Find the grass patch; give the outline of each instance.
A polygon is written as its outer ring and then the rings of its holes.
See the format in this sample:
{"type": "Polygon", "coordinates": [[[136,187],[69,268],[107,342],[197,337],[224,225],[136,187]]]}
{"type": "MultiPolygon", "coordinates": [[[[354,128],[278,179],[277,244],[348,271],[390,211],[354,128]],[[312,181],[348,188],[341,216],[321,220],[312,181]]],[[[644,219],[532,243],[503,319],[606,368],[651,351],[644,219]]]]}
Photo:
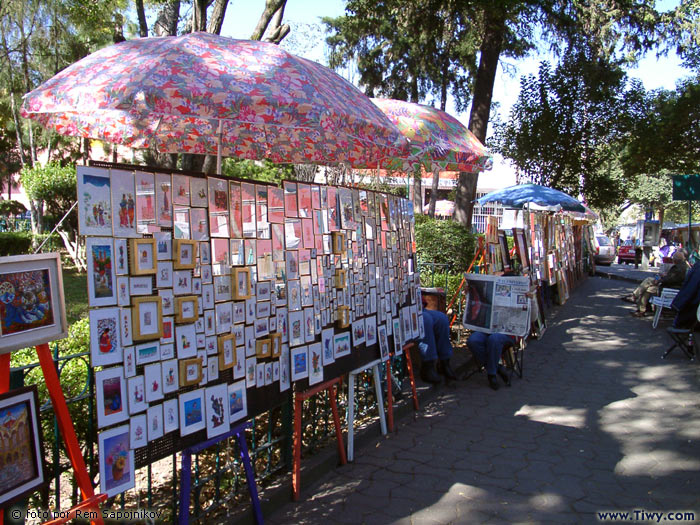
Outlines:
{"type": "Polygon", "coordinates": [[[83,317],[87,317],[88,313],[87,278],[86,273],[80,273],[74,268],[67,268],[63,267],[63,280],[65,299],[67,322],[69,326],[83,317]]]}

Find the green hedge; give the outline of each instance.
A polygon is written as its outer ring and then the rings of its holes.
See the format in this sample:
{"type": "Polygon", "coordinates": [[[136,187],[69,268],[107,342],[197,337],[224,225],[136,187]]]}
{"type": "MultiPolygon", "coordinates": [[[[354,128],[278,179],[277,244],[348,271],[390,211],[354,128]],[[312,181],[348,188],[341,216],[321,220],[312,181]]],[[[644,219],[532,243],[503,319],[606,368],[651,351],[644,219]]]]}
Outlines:
{"type": "Polygon", "coordinates": [[[0,256],[27,254],[32,252],[31,248],[32,244],[32,237],[31,232],[2,232],[0,235],[0,256]]]}
{"type": "Polygon", "coordinates": [[[423,215],[416,215],[415,231],[417,255],[422,263],[435,263],[441,265],[447,265],[449,272],[461,274],[466,271],[473,258],[478,237],[459,223],[451,220],[432,219],[423,215]]]}

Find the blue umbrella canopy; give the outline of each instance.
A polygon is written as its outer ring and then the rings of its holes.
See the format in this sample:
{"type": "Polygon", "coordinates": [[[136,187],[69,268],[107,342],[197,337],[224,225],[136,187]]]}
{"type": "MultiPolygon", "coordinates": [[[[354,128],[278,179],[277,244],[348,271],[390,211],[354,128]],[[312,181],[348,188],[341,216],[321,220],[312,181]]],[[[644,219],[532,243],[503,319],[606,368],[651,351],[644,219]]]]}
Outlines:
{"type": "Polygon", "coordinates": [[[569,195],[560,191],[544,186],[533,184],[524,184],[507,187],[490,193],[476,200],[480,205],[497,202],[508,208],[512,208],[521,209],[528,204],[534,204],[533,208],[545,209],[549,211],[555,211],[564,210],[584,213],[586,210],[583,204],[576,199],[569,195]]]}

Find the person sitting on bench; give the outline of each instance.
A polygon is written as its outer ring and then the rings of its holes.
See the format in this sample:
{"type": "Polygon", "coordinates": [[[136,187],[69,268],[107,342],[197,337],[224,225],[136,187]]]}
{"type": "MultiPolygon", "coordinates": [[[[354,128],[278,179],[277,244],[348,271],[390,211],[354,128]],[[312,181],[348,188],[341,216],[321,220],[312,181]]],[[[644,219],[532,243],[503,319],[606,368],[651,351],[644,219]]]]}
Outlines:
{"type": "Polygon", "coordinates": [[[436,364],[439,358],[440,366],[440,372],[448,379],[454,380],[458,379],[450,365],[450,360],[453,350],[450,340],[450,332],[449,319],[444,313],[434,310],[423,308],[424,335],[419,344],[419,348],[422,360],[421,377],[427,383],[440,384],[442,380],[436,369],[436,364]]]}
{"type": "Polygon", "coordinates": [[[688,267],[683,250],[678,250],[673,255],[673,264],[664,275],[645,278],[630,296],[621,297],[623,301],[635,303],[638,309],[630,314],[636,317],[643,317],[647,314],[647,310],[650,297],[659,293],[661,288],[668,287],[678,287],[683,283],[688,267]]]}
{"type": "Polygon", "coordinates": [[[472,353],[479,364],[486,367],[489,386],[494,390],[498,390],[499,384],[496,378],[497,373],[506,385],[510,386],[510,380],[508,375],[504,369],[499,363],[503,349],[505,345],[514,342],[514,337],[499,333],[488,334],[481,332],[472,332],[467,342],[467,346],[472,353]]]}

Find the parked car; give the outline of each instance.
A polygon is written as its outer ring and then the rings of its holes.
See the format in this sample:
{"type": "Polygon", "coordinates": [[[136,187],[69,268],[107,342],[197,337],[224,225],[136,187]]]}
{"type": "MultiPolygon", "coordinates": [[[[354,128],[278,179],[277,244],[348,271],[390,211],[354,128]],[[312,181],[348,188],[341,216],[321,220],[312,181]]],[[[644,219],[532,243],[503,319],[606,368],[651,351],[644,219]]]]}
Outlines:
{"type": "Polygon", "coordinates": [[[619,248],[617,257],[620,264],[624,262],[626,264],[635,263],[636,254],[635,253],[635,244],[631,239],[627,239],[619,248]]]}
{"type": "Polygon", "coordinates": [[[595,237],[595,260],[596,264],[606,265],[610,265],[614,262],[616,255],[616,251],[614,245],[608,237],[604,235],[597,234],[595,237]]]}

